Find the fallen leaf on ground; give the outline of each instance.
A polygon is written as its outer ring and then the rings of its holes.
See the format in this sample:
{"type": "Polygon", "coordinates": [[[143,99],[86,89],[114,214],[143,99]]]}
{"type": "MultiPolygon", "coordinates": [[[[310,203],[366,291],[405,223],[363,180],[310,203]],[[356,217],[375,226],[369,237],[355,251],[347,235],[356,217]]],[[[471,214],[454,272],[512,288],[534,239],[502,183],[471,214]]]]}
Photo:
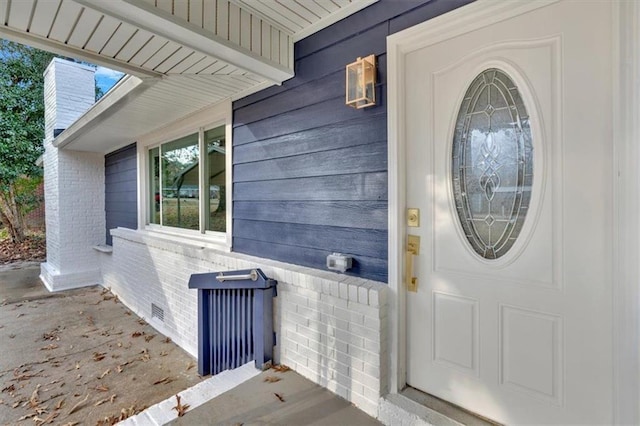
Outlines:
{"type": "Polygon", "coordinates": [[[136,407],[136,404],[128,408],[122,408],[119,416],[110,416],[103,418],[105,419],[97,421],[97,426],[110,426],[114,425],[120,421],[122,421],[146,409],[146,407],[136,407]]]}
{"type": "Polygon", "coordinates": [[[181,402],[181,397],[178,395],[176,395],[177,405],[173,407],[177,412],[178,413],[178,417],[182,417],[188,409],[191,406],[188,404],[184,404],[184,406],[181,402]]]}
{"type": "Polygon", "coordinates": [[[57,344],[50,344],[44,347],[40,348],[41,351],[47,350],[51,350],[56,349],[59,347],[57,344]]]}
{"type": "Polygon", "coordinates": [[[156,335],[147,335],[144,337],[146,342],[148,342],[152,340],[155,336],[156,335]]]}
{"type": "Polygon", "coordinates": [[[265,376],[264,382],[273,383],[280,381],[281,379],[277,377],[273,376],[267,376],[266,378],[265,376]]]}
{"type": "Polygon", "coordinates": [[[65,402],[65,398],[63,398],[57,402],[55,406],[56,411],[57,410],[61,409],[65,402]]]}
{"type": "Polygon", "coordinates": [[[197,365],[192,361],[190,361],[187,365],[186,370],[188,371],[195,367],[197,365]]]}
{"type": "Polygon", "coordinates": [[[153,385],[163,384],[167,384],[172,382],[174,380],[168,377],[165,377],[153,383],[153,385]]]}
{"type": "Polygon", "coordinates": [[[145,325],[148,323],[143,319],[141,318],[136,321],[141,325],[145,325]]]}
{"type": "Polygon", "coordinates": [[[278,393],[274,393],[274,394],[280,401],[281,402],[285,402],[285,401],[282,395],[278,393]]]}
{"type": "Polygon", "coordinates": [[[51,331],[43,334],[43,340],[54,340],[58,341],[60,340],[59,335],[59,330],[60,329],[56,328],[51,331]]]}
{"type": "Polygon", "coordinates": [[[111,369],[106,369],[108,370],[105,370],[99,378],[100,379],[101,379],[108,375],[109,373],[110,375],[111,369]]]}
{"type": "Polygon", "coordinates": [[[166,337],[163,341],[165,343],[171,343],[172,341],[170,337],[166,337]]]}
{"type": "Polygon", "coordinates": [[[95,406],[99,406],[107,402],[113,401],[112,398],[116,396],[114,395],[111,397],[109,397],[98,401],[93,405],[95,406]]]}
{"type": "Polygon", "coordinates": [[[272,369],[278,372],[286,372],[290,370],[291,369],[287,366],[283,364],[278,364],[280,365],[276,365],[272,366],[272,369]]]}
{"type": "Polygon", "coordinates": [[[81,409],[83,404],[88,400],[89,396],[89,394],[87,394],[84,399],[75,404],[71,409],[68,414],[69,415],[70,415],[77,411],[81,409]]]}
{"type": "Polygon", "coordinates": [[[97,362],[102,360],[105,358],[106,354],[107,353],[94,352],[93,355],[93,360],[97,362]]]}
{"type": "Polygon", "coordinates": [[[37,416],[36,412],[31,414],[28,414],[23,416],[18,419],[18,421],[22,421],[37,416]]]}
{"type": "Polygon", "coordinates": [[[32,394],[30,399],[29,402],[32,408],[33,408],[37,407],[39,403],[38,396],[39,390],[41,386],[40,384],[37,384],[35,389],[32,394]]]}
{"type": "Polygon", "coordinates": [[[137,331],[135,333],[134,331],[131,335],[132,338],[136,338],[142,336],[144,333],[137,331]]]}
{"type": "Polygon", "coordinates": [[[100,385],[96,387],[95,390],[102,392],[108,392],[109,390],[109,388],[104,385],[100,385]]]}
{"type": "MultiPolygon", "coordinates": [[[[37,426],[38,425],[47,424],[51,424],[53,421],[59,414],[57,411],[55,411],[51,413],[45,418],[44,419],[40,419],[40,423],[39,421],[36,421],[37,426]]],[[[34,420],[36,419],[35,417],[34,420]]]]}
{"type": "Polygon", "coordinates": [[[2,389],[2,392],[11,392],[15,391],[15,385],[13,384],[10,385],[2,389]]]}
{"type": "Polygon", "coordinates": [[[140,358],[141,361],[145,362],[150,360],[151,358],[148,352],[148,350],[149,349],[145,348],[139,353],[143,354],[140,358]]]}
{"type": "Polygon", "coordinates": [[[159,356],[163,357],[168,355],[168,352],[164,351],[161,351],[159,354],[159,356]]]}

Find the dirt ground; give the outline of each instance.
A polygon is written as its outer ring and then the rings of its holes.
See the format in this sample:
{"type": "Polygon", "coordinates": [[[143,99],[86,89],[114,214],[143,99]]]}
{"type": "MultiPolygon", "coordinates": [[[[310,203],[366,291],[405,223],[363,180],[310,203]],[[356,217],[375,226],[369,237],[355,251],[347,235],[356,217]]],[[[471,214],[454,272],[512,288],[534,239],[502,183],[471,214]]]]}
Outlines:
{"type": "Polygon", "coordinates": [[[35,267],[32,274],[19,269],[0,271],[0,424],[16,424],[97,425],[112,424],[166,399],[202,380],[198,375],[195,359],[130,311],[108,290],[96,287],[50,294],[37,279],[35,267]]]}
{"type": "Polygon", "coordinates": [[[43,234],[34,232],[29,234],[23,242],[16,244],[12,243],[10,239],[2,234],[0,234],[0,265],[17,262],[32,261],[43,261],[46,257],[46,241],[43,234]]]}

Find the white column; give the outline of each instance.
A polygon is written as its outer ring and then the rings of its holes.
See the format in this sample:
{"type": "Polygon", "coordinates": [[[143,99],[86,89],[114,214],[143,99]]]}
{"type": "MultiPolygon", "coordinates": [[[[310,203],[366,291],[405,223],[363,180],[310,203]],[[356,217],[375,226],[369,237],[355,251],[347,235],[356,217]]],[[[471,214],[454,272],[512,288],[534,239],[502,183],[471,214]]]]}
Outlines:
{"type": "Polygon", "coordinates": [[[67,128],[95,103],[94,68],[56,58],[50,64],[45,72],[45,132],[43,162],[44,166],[46,215],[47,261],[41,265],[41,279],[50,291],[55,291],[97,284],[101,282],[100,265],[98,256],[92,246],[104,243],[105,228],[104,197],[104,155],[60,149],[53,146],[54,130],[67,128]]]}

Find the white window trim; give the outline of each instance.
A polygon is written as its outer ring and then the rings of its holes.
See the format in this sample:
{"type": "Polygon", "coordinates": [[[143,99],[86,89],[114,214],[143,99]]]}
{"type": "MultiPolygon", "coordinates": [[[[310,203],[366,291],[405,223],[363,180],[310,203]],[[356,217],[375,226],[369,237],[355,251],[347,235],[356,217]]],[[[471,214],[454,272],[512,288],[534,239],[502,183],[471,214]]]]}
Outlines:
{"type": "Polygon", "coordinates": [[[137,179],[138,197],[137,201],[138,211],[138,229],[158,234],[175,239],[176,243],[180,243],[186,239],[199,242],[226,251],[231,251],[232,243],[232,196],[233,192],[232,165],[232,101],[228,99],[173,122],[161,128],[155,130],[139,138],[137,145],[137,179]],[[201,136],[203,131],[225,125],[225,144],[227,148],[225,155],[225,167],[227,172],[225,177],[226,193],[226,232],[201,231],[197,231],[164,226],[148,223],[149,207],[148,196],[150,186],[148,156],[149,149],[190,134],[197,133],[201,136]]]}

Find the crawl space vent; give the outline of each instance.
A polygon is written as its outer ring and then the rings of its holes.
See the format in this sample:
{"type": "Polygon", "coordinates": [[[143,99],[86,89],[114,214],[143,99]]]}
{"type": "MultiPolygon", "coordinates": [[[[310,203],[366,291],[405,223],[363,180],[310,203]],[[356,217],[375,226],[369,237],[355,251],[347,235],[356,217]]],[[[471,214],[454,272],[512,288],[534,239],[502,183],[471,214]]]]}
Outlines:
{"type": "Polygon", "coordinates": [[[164,310],[152,302],[151,307],[152,318],[156,318],[162,322],[164,322],[164,310]]]}

